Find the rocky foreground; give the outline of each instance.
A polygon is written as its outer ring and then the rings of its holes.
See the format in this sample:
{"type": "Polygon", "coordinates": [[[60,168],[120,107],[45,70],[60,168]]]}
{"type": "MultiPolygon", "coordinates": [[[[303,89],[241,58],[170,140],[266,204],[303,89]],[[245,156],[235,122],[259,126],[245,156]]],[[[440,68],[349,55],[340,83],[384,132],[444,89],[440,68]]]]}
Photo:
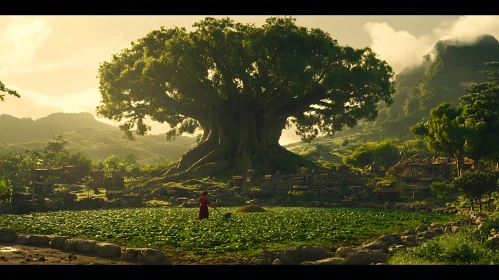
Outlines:
{"type": "MultiPolygon", "coordinates": [[[[302,245],[286,250],[265,250],[260,254],[250,257],[238,259],[234,258],[202,259],[196,261],[176,258],[174,254],[169,254],[158,249],[148,248],[125,248],[114,244],[82,239],[74,239],[62,236],[20,234],[8,228],[0,228],[0,245],[6,245],[33,246],[39,248],[51,248],[69,254],[65,261],[71,260],[71,254],[82,254],[86,256],[92,256],[113,261],[117,264],[137,263],[144,264],[172,265],[195,264],[222,264],[245,265],[380,265],[387,264],[388,258],[398,250],[408,247],[418,246],[426,241],[444,233],[458,232],[464,226],[470,225],[480,227],[488,215],[468,211],[468,218],[445,224],[439,224],[421,225],[415,229],[393,234],[384,235],[360,245],[351,247],[341,247],[334,250],[326,248],[302,245]]],[[[493,246],[499,248],[499,233],[489,238],[493,246]]],[[[29,261],[40,261],[40,256],[32,257],[29,261]]],[[[0,250],[0,263],[7,260],[1,258],[2,253],[0,250]]],[[[27,259],[19,261],[25,263],[27,259]]]]}

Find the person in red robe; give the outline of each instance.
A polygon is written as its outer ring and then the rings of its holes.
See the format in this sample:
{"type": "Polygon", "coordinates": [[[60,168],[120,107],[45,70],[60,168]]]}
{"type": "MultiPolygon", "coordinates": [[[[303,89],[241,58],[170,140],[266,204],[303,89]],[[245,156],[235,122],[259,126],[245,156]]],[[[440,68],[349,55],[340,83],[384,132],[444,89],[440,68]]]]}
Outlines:
{"type": "Polygon", "coordinates": [[[209,216],[208,206],[212,207],[212,208],[216,209],[216,207],[211,204],[208,198],[208,192],[206,191],[204,191],[202,195],[199,198],[200,205],[198,213],[198,219],[201,220],[206,218],[207,220],[209,216]]]}

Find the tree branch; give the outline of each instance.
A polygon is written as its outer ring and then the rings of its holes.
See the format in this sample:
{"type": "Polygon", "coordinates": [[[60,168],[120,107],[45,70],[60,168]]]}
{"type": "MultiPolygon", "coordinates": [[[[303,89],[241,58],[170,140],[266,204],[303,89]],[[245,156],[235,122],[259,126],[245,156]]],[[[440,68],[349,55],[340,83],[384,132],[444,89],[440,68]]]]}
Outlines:
{"type": "Polygon", "coordinates": [[[282,105],[278,107],[276,116],[286,118],[288,117],[304,111],[313,104],[318,102],[322,99],[326,98],[328,92],[323,86],[319,86],[310,92],[300,97],[292,99],[290,103],[286,104],[282,104],[282,105]]]}

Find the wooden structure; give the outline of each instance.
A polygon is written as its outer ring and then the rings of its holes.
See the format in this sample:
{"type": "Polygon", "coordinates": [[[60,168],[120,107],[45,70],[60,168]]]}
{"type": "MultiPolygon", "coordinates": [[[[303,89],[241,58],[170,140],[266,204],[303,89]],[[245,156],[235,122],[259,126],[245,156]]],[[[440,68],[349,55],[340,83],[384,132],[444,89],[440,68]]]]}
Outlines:
{"type": "Polygon", "coordinates": [[[104,170],[97,170],[92,172],[92,187],[97,188],[124,188],[124,172],[111,172],[111,176],[106,176],[106,174],[104,170]]]}
{"type": "Polygon", "coordinates": [[[60,178],[59,180],[55,180],[59,183],[75,184],[81,181],[85,174],[83,174],[83,170],[76,166],[62,166],[62,167],[47,169],[33,169],[31,175],[31,180],[35,182],[41,182],[45,179],[49,177],[53,177],[60,178]]]}
{"type": "MultiPolygon", "coordinates": [[[[446,157],[436,157],[436,158],[420,160],[421,159],[411,159],[399,161],[396,165],[392,166],[387,172],[388,175],[391,175],[407,177],[413,177],[428,178],[433,179],[437,177],[441,176],[448,179],[456,176],[456,163],[455,159],[446,157]]],[[[463,169],[464,170],[474,169],[474,162],[469,159],[465,159],[463,169]]]]}
{"type": "Polygon", "coordinates": [[[232,176],[231,180],[229,180],[228,185],[229,189],[234,189],[232,188],[239,189],[243,188],[245,181],[243,177],[241,176],[232,176]]]}

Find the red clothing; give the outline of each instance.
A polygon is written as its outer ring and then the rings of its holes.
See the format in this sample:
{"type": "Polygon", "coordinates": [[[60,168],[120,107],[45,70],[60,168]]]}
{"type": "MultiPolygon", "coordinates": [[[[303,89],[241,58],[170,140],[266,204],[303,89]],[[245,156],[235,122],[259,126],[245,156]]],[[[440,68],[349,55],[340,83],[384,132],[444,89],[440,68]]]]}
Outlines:
{"type": "Polygon", "coordinates": [[[207,197],[205,196],[201,196],[199,199],[200,205],[198,215],[198,219],[200,220],[205,218],[208,219],[209,214],[208,210],[208,206],[210,203],[207,197]]]}

